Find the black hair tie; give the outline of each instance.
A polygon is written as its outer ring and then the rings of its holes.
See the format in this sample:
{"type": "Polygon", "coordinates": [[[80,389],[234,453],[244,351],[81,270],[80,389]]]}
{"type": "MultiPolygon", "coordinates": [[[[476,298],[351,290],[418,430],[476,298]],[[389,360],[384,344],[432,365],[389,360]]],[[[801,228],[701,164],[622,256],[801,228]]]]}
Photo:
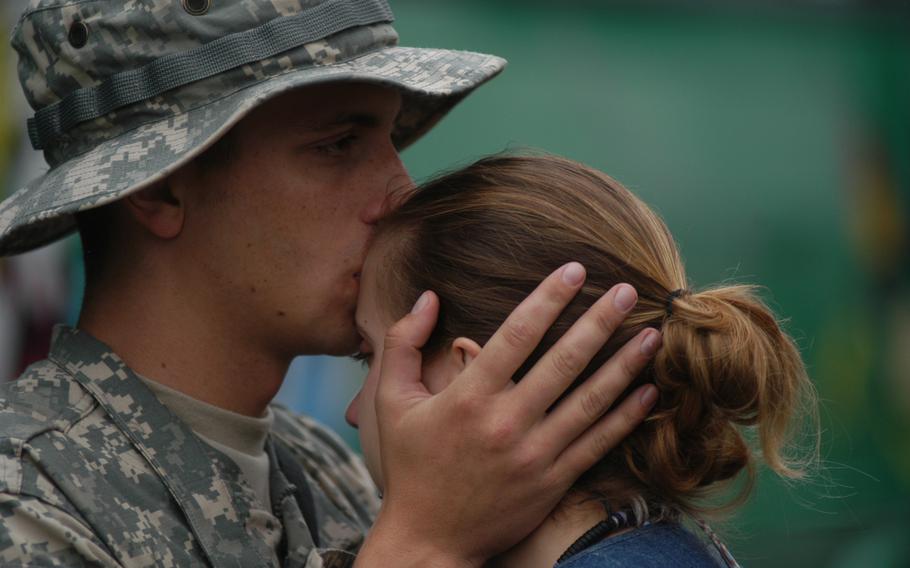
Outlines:
{"type": "Polygon", "coordinates": [[[673,313],[673,304],[676,299],[686,294],[688,290],[681,288],[673,291],[669,293],[666,299],[665,304],[666,317],[669,318],[673,313]]]}

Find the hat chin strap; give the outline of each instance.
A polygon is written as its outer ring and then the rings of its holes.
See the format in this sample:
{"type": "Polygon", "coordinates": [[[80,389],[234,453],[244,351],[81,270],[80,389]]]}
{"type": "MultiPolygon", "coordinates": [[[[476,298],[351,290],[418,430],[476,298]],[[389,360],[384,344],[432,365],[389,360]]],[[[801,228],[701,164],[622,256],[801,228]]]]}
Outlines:
{"type": "Polygon", "coordinates": [[[354,27],[391,22],[395,19],[386,0],[330,0],[290,16],[278,17],[258,27],[228,35],[187,51],[165,55],[138,68],[111,75],[95,86],[77,89],[59,101],[39,109],[33,118],[28,119],[28,132],[33,147],[38,151],[54,144],[61,136],[78,124],[101,117],[112,111],[156,96],[168,91],[249,63],[253,63],[354,27]]]}

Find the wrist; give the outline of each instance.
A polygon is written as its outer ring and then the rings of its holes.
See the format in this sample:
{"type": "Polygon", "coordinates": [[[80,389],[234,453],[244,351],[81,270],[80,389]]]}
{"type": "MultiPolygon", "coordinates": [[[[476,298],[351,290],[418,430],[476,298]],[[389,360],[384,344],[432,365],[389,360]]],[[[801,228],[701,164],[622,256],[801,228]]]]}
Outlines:
{"type": "Polygon", "coordinates": [[[483,568],[484,558],[470,557],[439,545],[423,535],[413,534],[406,523],[397,522],[394,516],[384,512],[386,508],[385,503],[357,556],[354,568],[373,568],[387,566],[400,568],[483,568]]]}

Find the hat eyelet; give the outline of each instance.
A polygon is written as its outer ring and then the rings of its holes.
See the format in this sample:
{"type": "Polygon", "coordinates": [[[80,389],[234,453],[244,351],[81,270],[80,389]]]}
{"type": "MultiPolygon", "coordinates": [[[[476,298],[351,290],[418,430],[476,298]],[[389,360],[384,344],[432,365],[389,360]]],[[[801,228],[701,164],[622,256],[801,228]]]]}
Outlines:
{"type": "Polygon", "coordinates": [[[76,49],[84,47],[88,43],[89,30],[88,26],[83,22],[78,19],[71,24],[67,35],[67,39],[71,46],[76,49]]]}
{"type": "Polygon", "coordinates": [[[193,16],[201,16],[208,12],[211,7],[212,0],[182,0],[183,7],[187,13],[193,16]]]}

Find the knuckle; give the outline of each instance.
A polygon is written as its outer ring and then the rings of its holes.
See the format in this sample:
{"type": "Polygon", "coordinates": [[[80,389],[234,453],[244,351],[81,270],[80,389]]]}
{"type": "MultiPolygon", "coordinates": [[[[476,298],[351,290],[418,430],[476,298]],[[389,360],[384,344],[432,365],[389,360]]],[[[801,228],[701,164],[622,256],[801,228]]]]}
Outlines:
{"type": "Polygon", "coordinates": [[[610,405],[610,400],[602,393],[595,389],[587,389],[581,394],[580,403],[583,414],[589,421],[594,421],[601,417],[610,405]]]}
{"type": "Polygon", "coordinates": [[[511,418],[505,417],[500,417],[489,422],[487,438],[489,439],[494,450],[504,450],[513,446],[517,426],[511,418]]]}
{"type": "Polygon", "coordinates": [[[404,329],[402,323],[398,322],[389,327],[384,338],[384,346],[385,350],[398,348],[404,341],[404,329]]]}
{"type": "Polygon", "coordinates": [[[472,420],[478,410],[479,404],[478,400],[474,397],[468,396],[456,396],[452,403],[456,415],[461,417],[465,420],[472,420]]]}
{"type": "Polygon", "coordinates": [[[509,346],[516,349],[522,348],[531,342],[533,337],[533,327],[528,320],[520,317],[516,317],[511,320],[504,326],[503,331],[504,338],[509,346]]]}
{"type": "Polygon", "coordinates": [[[515,453],[516,467],[520,473],[527,474],[534,474],[536,477],[541,461],[541,457],[534,447],[529,447],[515,453]]]}
{"type": "Polygon", "coordinates": [[[551,363],[554,370],[558,375],[567,376],[575,376],[583,370],[584,366],[584,359],[576,350],[563,346],[554,349],[551,355],[551,363]]]}

